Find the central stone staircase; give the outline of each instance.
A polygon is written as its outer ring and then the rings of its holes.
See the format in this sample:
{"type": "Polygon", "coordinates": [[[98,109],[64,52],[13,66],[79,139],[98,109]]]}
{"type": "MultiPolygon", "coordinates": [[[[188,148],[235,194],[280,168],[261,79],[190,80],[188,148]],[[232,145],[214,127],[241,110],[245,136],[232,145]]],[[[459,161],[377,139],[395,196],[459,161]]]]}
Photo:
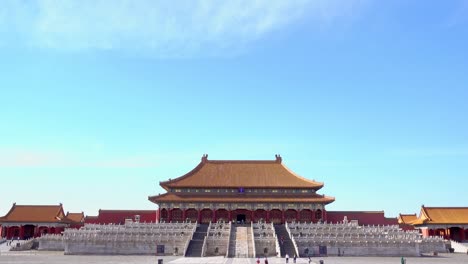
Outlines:
{"type": "Polygon", "coordinates": [[[185,255],[187,257],[202,257],[202,250],[204,239],[207,234],[208,226],[208,224],[200,224],[196,229],[192,239],[190,242],[185,255]]]}
{"type": "Polygon", "coordinates": [[[242,225],[233,225],[231,231],[229,246],[229,253],[228,257],[242,258],[246,258],[253,257],[253,243],[251,238],[251,234],[249,237],[249,233],[250,227],[248,226],[242,225]]]}
{"type": "Polygon", "coordinates": [[[296,255],[296,251],[293,244],[285,225],[274,225],[276,236],[277,234],[278,241],[280,245],[280,251],[281,257],[285,257],[287,253],[291,259],[292,258],[296,255]]]}

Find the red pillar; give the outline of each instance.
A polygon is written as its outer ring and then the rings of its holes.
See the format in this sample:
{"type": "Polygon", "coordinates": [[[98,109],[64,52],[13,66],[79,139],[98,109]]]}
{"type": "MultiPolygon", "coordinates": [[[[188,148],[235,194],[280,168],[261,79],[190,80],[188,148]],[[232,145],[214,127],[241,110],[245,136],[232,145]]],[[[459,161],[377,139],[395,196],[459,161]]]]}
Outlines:
{"type": "Polygon", "coordinates": [[[228,210],[228,221],[232,221],[232,219],[231,210],[228,210]]]}
{"type": "Polygon", "coordinates": [[[216,211],[217,210],[213,209],[213,215],[212,222],[215,223],[216,221],[216,211]]]}
{"type": "Polygon", "coordinates": [[[200,210],[196,210],[198,211],[197,222],[200,223],[201,223],[201,210],[203,209],[198,209],[200,210]]]}
{"type": "Polygon", "coordinates": [[[184,222],[186,219],[186,210],[188,209],[186,209],[182,211],[182,218],[184,222]]]}
{"type": "Polygon", "coordinates": [[[21,225],[20,228],[20,234],[19,235],[20,239],[24,239],[24,226],[21,225]]]}
{"type": "Polygon", "coordinates": [[[281,219],[283,220],[281,220],[284,225],[285,221],[285,210],[282,210],[282,214],[281,219]]]}
{"type": "Polygon", "coordinates": [[[172,220],[172,209],[168,209],[168,222],[171,222],[172,220]]]}
{"type": "Polygon", "coordinates": [[[327,213],[325,209],[323,209],[322,214],[322,218],[323,222],[327,222],[327,213]]]}
{"type": "Polygon", "coordinates": [[[296,221],[299,222],[300,222],[300,210],[297,210],[296,213],[296,221]]]}
{"type": "Polygon", "coordinates": [[[270,212],[268,209],[266,212],[266,223],[270,223],[270,212]]]}
{"type": "Polygon", "coordinates": [[[460,234],[460,239],[462,243],[465,239],[465,229],[463,228],[461,228],[459,229],[461,233],[460,234]]]}
{"type": "Polygon", "coordinates": [[[159,223],[161,222],[161,209],[159,206],[158,209],[156,218],[156,222],[159,223]]]}

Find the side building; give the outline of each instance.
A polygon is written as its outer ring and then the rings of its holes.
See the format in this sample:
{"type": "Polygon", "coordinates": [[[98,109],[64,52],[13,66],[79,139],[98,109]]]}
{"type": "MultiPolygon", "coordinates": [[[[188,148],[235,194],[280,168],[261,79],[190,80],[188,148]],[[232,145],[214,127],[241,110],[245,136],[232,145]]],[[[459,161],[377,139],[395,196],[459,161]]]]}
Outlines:
{"type": "Polygon", "coordinates": [[[407,214],[400,214],[398,219],[400,224],[409,225],[421,231],[423,237],[436,236],[444,237],[446,239],[461,242],[468,242],[468,207],[427,207],[423,205],[421,208],[419,216],[407,214]]]}
{"type": "Polygon", "coordinates": [[[56,205],[17,205],[15,202],[12,207],[6,215],[0,218],[0,223],[2,227],[1,232],[1,237],[8,239],[26,239],[34,237],[38,237],[44,234],[59,234],[64,231],[65,228],[69,227],[78,228],[83,225],[83,213],[71,213],[65,214],[63,208],[62,204],[56,205]]]}
{"type": "Polygon", "coordinates": [[[308,222],[326,221],[327,216],[325,205],[333,202],[336,198],[323,195],[317,193],[325,184],[301,177],[283,165],[281,156],[277,155],[275,160],[208,160],[208,155],[204,154],[198,165],[191,171],[180,177],[159,183],[168,193],[148,197],[150,201],[158,205],[158,221],[163,222],[180,221],[197,221],[201,223],[215,222],[219,220],[246,223],[264,221],[268,223],[282,223],[295,221],[308,222]]]}

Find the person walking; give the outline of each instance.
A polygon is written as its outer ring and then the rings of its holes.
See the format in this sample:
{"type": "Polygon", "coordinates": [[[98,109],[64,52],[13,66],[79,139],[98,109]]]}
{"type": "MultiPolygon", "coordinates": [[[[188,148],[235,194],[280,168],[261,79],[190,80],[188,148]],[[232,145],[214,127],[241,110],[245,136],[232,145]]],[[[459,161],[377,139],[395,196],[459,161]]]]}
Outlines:
{"type": "Polygon", "coordinates": [[[289,255],[286,253],[285,257],[286,263],[289,263],[289,255]]]}
{"type": "Polygon", "coordinates": [[[268,264],[268,260],[265,256],[264,264],[268,264]]]}
{"type": "Polygon", "coordinates": [[[297,256],[295,255],[294,254],[293,263],[296,263],[296,260],[297,256]]]}

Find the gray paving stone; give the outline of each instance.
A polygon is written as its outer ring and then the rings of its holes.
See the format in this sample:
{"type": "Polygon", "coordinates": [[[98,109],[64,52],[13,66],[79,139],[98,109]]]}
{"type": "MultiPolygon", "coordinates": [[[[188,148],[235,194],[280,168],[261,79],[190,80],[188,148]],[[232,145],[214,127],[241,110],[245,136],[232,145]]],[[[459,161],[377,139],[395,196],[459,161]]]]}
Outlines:
{"type": "MultiPolygon", "coordinates": [[[[0,263],[17,264],[77,264],[81,263],[92,264],[157,264],[159,259],[163,259],[163,264],[256,264],[256,259],[252,258],[230,258],[218,257],[196,258],[167,257],[147,256],[81,256],[63,255],[63,252],[44,252],[33,251],[29,252],[9,252],[0,254],[0,263]]],[[[323,257],[325,258],[312,258],[313,263],[319,263],[320,259],[324,260],[324,264],[400,264],[402,259],[395,257],[323,257]]],[[[468,263],[468,255],[464,254],[442,254],[437,257],[425,257],[407,258],[407,264],[459,264],[468,263]]],[[[281,258],[269,258],[269,264],[284,264],[285,260],[281,258]]],[[[301,264],[308,263],[307,259],[300,258],[296,263],[301,264]]],[[[294,264],[290,258],[289,264],[294,264]]],[[[263,257],[260,264],[264,264],[263,257]]]]}

